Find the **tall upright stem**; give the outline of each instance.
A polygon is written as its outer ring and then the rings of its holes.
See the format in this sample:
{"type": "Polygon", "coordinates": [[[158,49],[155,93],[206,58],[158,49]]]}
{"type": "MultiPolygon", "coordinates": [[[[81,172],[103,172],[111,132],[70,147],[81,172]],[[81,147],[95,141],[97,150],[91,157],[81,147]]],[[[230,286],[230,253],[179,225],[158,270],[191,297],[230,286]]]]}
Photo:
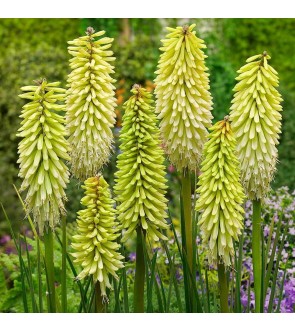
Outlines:
{"type": "Polygon", "coordinates": [[[66,264],[67,246],[67,242],[66,223],[66,218],[64,215],[62,218],[62,266],[61,285],[62,295],[61,300],[62,308],[62,312],[65,313],[67,312],[67,294],[66,275],[66,264]]]}
{"type": "Polygon", "coordinates": [[[185,294],[186,308],[187,312],[193,312],[195,308],[194,294],[193,290],[193,286],[194,280],[191,279],[194,278],[193,271],[194,273],[193,264],[193,238],[192,215],[192,206],[191,183],[191,178],[190,173],[188,169],[184,169],[182,174],[181,187],[181,203],[182,207],[181,211],[181,221],[182,243],[182,248],[184,255],[184,270],[185,294]]]}
{"type": "Polygon", "coordinates": [[[101,291],[99,282],[97,281],[95,285],[95,312],[98,313],[102,313],[106,312],[106,309],[104,304],[103,303],[103,299],[101,295],[101,291]]]}
{"type": "Polygon", "coordinates": [[[220,301],[220,308],[222,313],[229,313],[228,298],[228,286],[225,269],[224,263],[220,262],[219,264],[218,262],[218,275],[219,281],[220,301]]]}
{"type": "Polygon", "coordinates": [[[261,296],[262,274],[262,260],[261,253],[262,255],[261,248],[261,200],[253,200],[253,212],[252,247],[253,272],[254,276],[254,282],[255,304],[255,312],[258,313],[260,312],[261,304],[261,296]]]}
{"type": "Polygon", "coordinates": [[[189,170],[187,170],[187,169],[183,171],[182,178],[182,198],[183,202],[184,220],[185,240],[184,251],[185,249],[187,259],[188,267],[189,268],[191,273],[193,272],[193,255],[192,222],[192,206],[191,183],[191,178],[189,170]]]}
{"type": "Polygon", "coordinates": [[[145,237],[143,231],[141,227],[137,227],[137,233],[136,256],[136,269],[135,273],[134,296],[134,312],[137,313],[143,313],[144,311],[144,294],[145,272],[144,252],[143,247],[143,241],[145,241],[145,237]]]}
{"type": "Polygon", "coordinates": [[[55,285],[54,264],[54,260],[53,239],[53,233],[50,227],[48,227],[48,228],[45,232],[44,236],[45,256],[45,263],[47,275],[47,289],[48,293],[49,303],[48,311],[51,313],[55,313],[56,311],[55,285]]]}

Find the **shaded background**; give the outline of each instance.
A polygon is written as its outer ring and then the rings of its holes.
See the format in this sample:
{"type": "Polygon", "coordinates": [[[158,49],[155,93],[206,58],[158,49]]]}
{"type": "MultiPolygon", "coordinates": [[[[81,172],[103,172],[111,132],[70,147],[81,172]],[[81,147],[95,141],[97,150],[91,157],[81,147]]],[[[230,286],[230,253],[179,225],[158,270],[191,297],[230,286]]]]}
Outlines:
{"type": "MultiPolygon", "coordinates": [[[[271,63],[279,73],[280,81],[280,91],[284,100],[283,109],[283,131],[279,148],[279,158],[278,171],[272,186],[276,188],[284,185],[294,190],[295,178],[295,118],[294,114],[295,104],[295,81],[294,77],[295,61],[295,19],[192,19],[0,19],[0,188],[0,198],[11,220],[17,223],[23,219],[24,215],[14,190],[12,184],[20,185],[20,181],[17,177],[18,167],[16,163],[18,140],[15,135],[20,123],[19,114],[24,101],[18,97],[20,86],[31,85],[32,81],[40,77],[45,77],[50,81],[60,80],[64,87],[69,69],[68,64],[67,41],[82,35],[89,24],[96,30],[106,30],[107,35],[115,38],[112,48],[116,56],[115,69],[118,120],[116,134],[120,125],[122,110],[122,104],[126,99],[133,83],[141,83],[152,91],[154,75],[159,55],[160,40],[166,33],[165,26],[172,26],[195,23],[198,36],[206,41],[208,55],[207,64],[209,68],[214,107],[213,112],[215,122],[228,113],[237,70],[245,63],[247,57],[266,51],[272,56],[271,63]]],[[[72,179],[67,192],[69,199],[68,206],[69,220],[74,220],[76,211],[79,207],[81,192],[76,181],[72,179]]],[[[169,199],[174,201],[177,182],[177,173],[167,164],[170,183],[169,199]]],[[[110,163],[104,170],[104,175],[112,184],[115,167],[115,156],[113,156],[110,163]]],[[[7,226],[0,208],[0,234],[7,226]]]]}

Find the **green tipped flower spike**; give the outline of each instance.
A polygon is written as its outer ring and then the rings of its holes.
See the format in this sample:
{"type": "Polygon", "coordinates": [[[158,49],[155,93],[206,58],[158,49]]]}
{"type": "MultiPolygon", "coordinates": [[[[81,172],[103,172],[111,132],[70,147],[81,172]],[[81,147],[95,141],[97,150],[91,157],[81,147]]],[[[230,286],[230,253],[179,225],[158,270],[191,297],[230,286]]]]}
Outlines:
{"type": "Polygon", "coordinates": [[[239,82],[234,89],[235,93],[231,108],[230,116],[232,123],[232,128],[237,141],[237,146],[238,156],[241,163],[241,177],[247,196],[251,199],[262,199],[269,190],[269,185],[273,177],[275,171],[278,152],[276,146],[277,145],[281,126],[281,115],[282,107],[279,103],[283,100],[276,88],[278,85],[278,78],[277,73],[268,63],[269,55],[265,52],[262,54],[253,56],[246,60],[247,64],[242,67],[238,72],[240,75],[236,78],[239,82]]]}
{"type": "Polygon", "coordinates": [[[106,288],[112,288],[109,279],[109,273],[115,278],[118,278],[116,271],[123,267],[122,257],[118,251],[120,246],[116,241],[120,234],[120,229],[115,219],[114,201],[111,196],[108,184],[100,174],[98,176],[87,179],[82,187],[85,191],[85,195],[82,199],[81,204],[87,208],[79,211],[77,221],[77,235],[73,235],[73,241],[72,246],[75,252],[71,254],[75,257],[75,263],[80,263],[83,269],[81,273],[76,278],[81,279],[92,274],[94,282],[99,282],[102,297],[106,297],[106,288]]]}
{"type": "Polygon", "coordinates": [[[160,238],[165,239],[160,230],[168,228],[165,219],[167,215],[165,211],[167,208],[165,195],[167,186],[166,185],[164,161],[163,151],[160,146],[159,131],[156,125],[156,115],[154,114],[152,95],[139,85],[135,84],[130,92],[134,93],[124,105],[126,109],[123,118],[122,131],[120,137],[121,143],[120,148],[122,152],[118,157],[116,179],[115,192],[119,203],[118,210],[119,215],[118,217],[126,231],[122,240],[124,242],[139,225],[156,241],[160,238]]]}
{"type": "Polygon", "coordinates": [[[70,160],[68,153],[69,147],[65,137],[64,117],[56,113],[65,110],[65,106],[56,102],[65,100],[65,89],[59,88],[60,82],[48,83],[43,79],[39,81],[37,86],[25,86],[20,89],[26,93],[21,94],[20,97],[31,101],[23,106],[21,127],[17,136],[21,137],[22,139],[18,146],[20,170],[19,176],[24,179],[20,191],[28,190],[25,202],[28,213],[32,212],[34,220],[37,224],[40,233],[42,236],[45,226],[53,229],[60,219],[60,215],[65,213],[64,203],[66,199],[65,191],[66,185],[69,181],[69,173],[67,167],[62,160],[70,160]]]}
{"type": "Polygon", "coordinates": [[[190,26],[171,28],[166,28],[170,32],[162,42],[164,46],[159,49],[163,52],[160,58],[158,66],[155,91],[157,99],[156,106],[156,111],[159,115],[161,133],[166,151],[171,161],[178,169],[187,168],[195,170],[199,162],[202,153],[203,145],[206,141],[207,133],[207,128],[211,126],[212,115],[210,111],[212,108],[212,99],[209,90],[209,82],[207,70],[204,60],[207,56],[203,54],[202,48],[206,48],[204,41],[196,37],[194,29],[195,23],[190,26]]]}
{"type": "Polygon", "coordinates": [[[107,49],[111,47],[113,39],[105,37],[98,39],[105,31],[95,32],[93,28],[89,27],[86,33],[87,35],[68,42],[71,46],[68,47],[69,52],[73,57],[70,61],[70,66],[72,70],[68,78],[67,105],[67,128],[69,136],[69,141],[72,148],[71,157],[72,172],[75,177],[83,181],[87,178],[95,175],[108,160],[112,148],[113,134],[111,129],[114,125],[115,121],[115,113],[116,101],[114,95],[114,79],[109,75],[115,72],[109,62],[114,61],[113,52],[107,49]]]}
{"type": "Polygon", "coordinates": [[[232,264],[230,258],[234,253],[234,240],[238,240],[238,236],[243,228],[243,217],[244,211],[241,205],[245,197],[242,186],[239,179],[240,173],[240,168],[238,159],[236,155],[236,143],[227,117],[223,120],[218,122],[210,128],[209,141],[205,143],[204,150],[204,159],[201,165],[201,169],[202,173],[199,178],[198,189],[199,197],[196,204],[196,211],[203,211],[199,223],[202,231],[203,243],[208,244],[209,248],[208,258],[211,264],[217,265],[221,260],[226,267],[232,264]]]}

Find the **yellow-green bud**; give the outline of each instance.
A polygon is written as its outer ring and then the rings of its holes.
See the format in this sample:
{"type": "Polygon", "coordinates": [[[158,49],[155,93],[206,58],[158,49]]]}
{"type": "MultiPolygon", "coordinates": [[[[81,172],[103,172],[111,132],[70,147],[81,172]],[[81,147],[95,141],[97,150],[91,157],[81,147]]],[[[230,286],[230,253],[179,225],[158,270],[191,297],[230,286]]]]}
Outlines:
{"type": "Polygon", "coordinates": [[[161,55],[158,66],[155,91],[157,99],[156,104],[156,112],[159,113],[160,127],[162,137],[165,148],[170,160],[178,169],[187,168],[195,170],[199,162],[207,135],[207,128],[211,126],[212,115],[210,111],[212,108],[212,99],[209,90],[209,80],[206,66],[204,60],[206,56],[201,48],[206,48],[204,41],[196,37],[196,32],[194,31],[195,23],[190,26],[171,28],[166,28],[170,32],[162,42],[164,46],[159,49],[164,52],[161,55]]]}
{"type": "Polygon", "coordinates": [[[119,252],[120,245],[116,241],[121,232],[115,219],[114,201],[111,196],[108,184],[101,175],[87,179],[84,183],[85,195],[81,200],[81,204],[87,208],[78,212],[77,225],[77,235],[73,235],[73,241],[72,246],[74,250],[72,254],[75,258],[75,263],[79,263],[82,268],[82,272],[76,277],[81,280],[87,276],[93,276],[94,282],[99,282],[102,296],[106,296],[106,288],[111,288],[109,277],[110,273],[116,280],[118,277],[116,271],[123,267],[122,259],[124,258],[119,252]]]}
{"type": "Polygon", "coordinates": [[[106,31],[94,32],[93,28],[88,28],[85,36],[81,37],[69,42],[70,46],[68,47],[69,53],[73,56],[69,63],[72,70],[68,77],[67,106],[67,128],[69,136],[69,141],[72,148],[71,155],[71,171],[76,178],[82,180],[95,175],[108,160],[112,148],[113,134],[111,129],[114,125],[115,121],[115,113],[116,101],[114,95],[114,80],[110,75],[114,73],[113,68],[115,68],[108,63],[114,61],[113,52],[109,49],[113,40],[112,38],[105,37],[98,39],[106,31]]]}
{"type": "Polygon", "coordinates": [[[25,86],[20,89],[26,93],[19,95],[22,98],[32,100],[24,105],[20,117],[23,118],[18,135],[22,139],[18,147],[20,169],[19,176],[24,179],[20,191],[28,190],[25,202],[28,213],[32,212],[34,221],[37,223],[40,234],[42,235],[44,230],[44,226],[54,228],[60,219],[60,215],[65,213],[64,203],[66,199],[65,191],[66,185],[69,181],[69,174],[68,169],[63,160],[71,160],[68,154],[69,146],[65,138],[65,134],[64,117],[57,113],[65,110],[65,106],[56,102],[64,102],[65,96],[65,89],[59,88],[60,82],[48,83],[44,79],[37,82],[37,86],[25,86]]]}
{"type": "Polygon", "coordinates": [[[201,174],[199,179],[197,192],[200,194],[196,204],[196,210],[202,212],[199,223],[202,233],[203,243],[208,245],[208,258],[210,263],[216,265],[220,259],[227,266],[231,265],[231,256],[234,255],[234,240],[238,240],[238,236],[243,228],[243,221],[244,211],[241,205],[245,197],[242,186],[240,182],[240,167],[238,159],[236,155],[236,142],[231,129],[228,116],[222,121],[220,121],[210,128],[209,140],[205,143],[204,150],[204,159],[201,165],[201,174]]]}
{"type": "Polygon", "coordinates": [[[281,125],[281,115],[282,107],[280,103],[282,99],[280,94],[277,90],[278,82],[277,72],[268,63],[269,55],[265,52],[262,54],[253,56],[246,60],[247,64],[238,71],[239,75],[236,79],[239,81],[234,88],[235,94],[232,103],[230,115],[234,134],[236,138],[238,155],[241,165],[241,177],[247,196],[251,199],[260,199],[264,197],[269,190],[269,186],[275,172],[278,153],[277,147],[281,125]]]}
{"type": "Polygon", "coordinates": [[[122,240],[125,242],[138,225],[146,231],[149,236],[155,240],[166,238],[159,230],[168,228],[165,219],[167,217],[166,210],[167,208],[165,195],[167,186],[166,185],[164,161],[163,151],[160,146],[159,131],[156,124],[157,120],[152,105],[152,95],[135,83],[131,91],[133,94],[125,104],[125,111],[120,138],[121,143],[120,148],[122,152],[118,157],[117,165],[118,169],[116,176],[116,183],[115,187],[116,199],[119,203],[118,210],[118,217],[126,231],[122,240]]]}

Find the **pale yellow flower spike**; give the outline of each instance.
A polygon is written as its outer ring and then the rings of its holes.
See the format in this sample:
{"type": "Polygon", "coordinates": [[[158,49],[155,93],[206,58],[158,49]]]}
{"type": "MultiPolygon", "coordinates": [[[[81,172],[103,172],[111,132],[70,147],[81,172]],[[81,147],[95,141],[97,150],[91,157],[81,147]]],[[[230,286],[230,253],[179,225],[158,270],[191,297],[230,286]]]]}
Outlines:
{"type": "Polygon", "coordinates": [[[81,204],[87,208],[78,212],[77,225],[77,235],[73,235],[73,241],[72,246],[75,252],[71,254],[75,257],[75,263],[79,263],[82,267],[82,272],[76,277],[81,280],[87,276],[93,276],[93,281],[100,283],[101,296],[106,297],[106,288],[111,288],[109,277],[110,273],[116,280],[118,277],[116,271],[124,266],[122,262],[124,257],[119,253],[120,244],[116,241],[120,234],[120,229],[115,219],[114,199],[112,199],[108,184],[101,175],[87,179],[82,187],[85,191],[85,196],[81,199],[81,204]]]}
{"type": "Polygon", "coordinates": [[[61,214],[65,214],[65,210],[64,203],[66,199],[66,195],[64,190],[69,180],[69,171],[63,160],[70,160],[68,153],[69,149],[69,145],[65,138],[65,134],[64,117],[58,113],[65,110],[65,105],[56,102],[64,102],[65,96],[65,89],[59,88],[60,82],[49,83],[44,79],[36,82],[37,86],[25,86],[20,89],[25,92],[19,96],[24,99],[28,99],[31,101],[24,105],[20,117],[23,118],[18,135],[22,139],[18,146],[20,170],[19,175],[23,180],[20,192],[28,189],[25,202],[28,213],[32,212],[34,221],[37,223],[40,235],[43,235],[44,227],[49,227],[53,229],[58,224],[61,214]]]}
{"type": "Polygon", "coordinates": [[[199,197],[196,204],[196,210],[201,212],[199,223],[202,233],[203,243],[208,246],[208,259],[210,263],[216,266],[218,262],[222,261],[226,267],[231,265],[231,258],[234,254],[234,241],[237,241],[243,227],[244,210],[241,205],[245,197],[242,186],[240,182],[240,165],[236,153],[236,144],[227,115],[224,120],[218,122],[210,128],[209,141],[206,142],[204,148],[204,159],[201,165],[201,170],[202,174],[199,176],[198,189],[199,197]]]}
{"type": "Polygon", "coordinates": [[[268,63],[269,55],[265,52],[262,54],[253,56],[246,60],[247,64],[242,67],[238,72],[240,74],[236,79],[240,82],[234,87],[235,94],[232,103],[230,115],[232,122],[233,131],[237,141],[237,148],[239,159],[241,163],[241,177],[246,193],[251,200],[263,198],[269,190],[269,186],[275,172],[278,153],[277,147],[281,126],[281,115],[282,107],[280,103],[282,99],[280,94],[276,88],[279,82],[277,72],[268,63]]]}
{"type": "Polygon", "coordinates": [[[112,147],[113,135],[112,131],[115,121],[115,109],[116,105],[114,79],[110,76],[114,73],[113,66],[109,63],[114,61],[113,52],[109,49],[112,45],[113,39],[108,37],[98,38],[103,35],[105,31],[95,32],[93,28],[89,27],[85,35],[67,43],[71,44],[68,48],[69,52],[73,57],[70,61],[70,66],[72,70],[68,77],[67,106],[67,128],[72,149],[71,155],[72,159],[71,164],[71,170],[74,176],[83,181],[87,178],[96,174],[104,164],[108,161],[112,147]]]}
{"type": "Polygon", "coordinates": [[[207,133],[207,128],[211,126],[212,115],[210,111],[212,108],[212,99],[209,90],[209,80],[206,66],[204,61],[206,57],[201,48],[206,48],[204,41],[196,37],[196,32],[194,31],[195,23],[190,26],[171,28],[166,28],[170,32],[162,42],[164,46],[159,49],[164,52],[161,55],[158,66],[155,91],[157,99],[156,106],[156,112],[159,114],[161,134],[165,148],[171,162],[176,166],[179,171],[183,168],[188,168],[194,171],[198,164],[202,153],[203,145],[206,141],[207,133]]]}

